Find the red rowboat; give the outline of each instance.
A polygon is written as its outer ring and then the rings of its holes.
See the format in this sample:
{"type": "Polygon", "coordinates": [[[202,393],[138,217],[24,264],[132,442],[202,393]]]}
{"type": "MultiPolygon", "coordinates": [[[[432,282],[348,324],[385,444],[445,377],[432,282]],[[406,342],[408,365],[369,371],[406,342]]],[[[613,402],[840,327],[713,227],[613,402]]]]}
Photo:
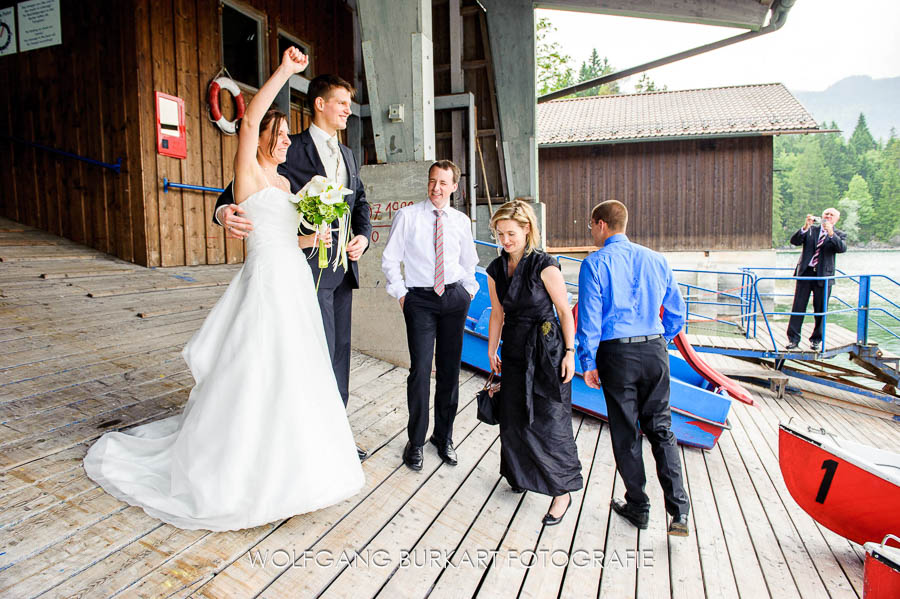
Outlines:
{"type": "Polygon", "coordinates": [[[863,595],[864,599],[897,599],[900,595],[900,549],[886,545],[889,537],[893,542],[900,544],[900,538],[893,535],[887,535],[881,544],[871,542],[865,543],[866,555],[864,567],[864,586],[863,595]]]}
{"type": "Polygon", "coordinates": [[[836,533],[860,544],[884,539],[886,534],[900,532],[900,454],[864,445],[836,437],[819,429],[781,424],[779,434],[779,462],[785,483],[794,500],[818,522],[836,533]]]}

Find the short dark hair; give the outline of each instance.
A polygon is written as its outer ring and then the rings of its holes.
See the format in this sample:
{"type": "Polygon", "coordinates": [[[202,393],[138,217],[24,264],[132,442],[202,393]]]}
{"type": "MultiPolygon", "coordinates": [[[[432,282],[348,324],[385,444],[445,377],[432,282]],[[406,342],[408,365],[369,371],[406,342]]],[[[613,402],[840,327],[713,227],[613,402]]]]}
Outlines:
{"type": "Polygon", "coordinates": [[[453,175],[453,180],[454,184],[458,184],[461,176],[461,172],[458,166],[450,160],[438,160],[431,164],[428,172],[430,177],[431,171],[435,168],[442,170],[450,170],[453,175]]]}
{"type": "Polygon", "coordinates": [[[627,225],[628,217],[628,211],[624,204],[615,200],[609,200],[601,203],[594,207],[591,214],[591,222],[597,222],[601,220],[606,223],[611,231],[620,232],[624,232],[627,225]]]}
{"type": "Polygon", "coordinates": [[[346,89],[350,94],[352,98],[355,94],[356,90],[351,84],[337,75],[329,74],[324,74],[316,77],[310,82],[307,93],[307,106],[314,116],[315,114],[315,102],[316,98],[321,97],[326,100],[331,91],[335,88],[341,88],[346,89]]]}

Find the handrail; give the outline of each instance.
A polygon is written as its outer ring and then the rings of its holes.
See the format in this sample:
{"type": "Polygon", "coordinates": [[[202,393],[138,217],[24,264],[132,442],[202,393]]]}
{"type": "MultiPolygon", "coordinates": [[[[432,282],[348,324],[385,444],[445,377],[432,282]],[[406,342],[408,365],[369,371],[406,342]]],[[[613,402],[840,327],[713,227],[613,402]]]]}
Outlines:
{"type": "MultiPolygon", "coordinates": [[[[848,275],[839,270],[840,275],[825,277],[768,276],[759,277],[754,271],[764,271],[795,270],[789,267],[743,267],[738,271],[725,271],[694,269],[673,269],[674,272],[695,273],[741,276],[740,295],[724,291],[709,289],[688,283],[678,282],[679,286],[688,288],[686,300],[688,316],[708,317],[690,312],[690,304],[739,306],[741,311],[740,318],[745,330],[745,337],[756,337],[757,316],[762,314],[774,351],[777,347],[768,315],[806,315],[823,317],[823,348],[828,315],[857,312],[857,343],[864,345],[868,343],[868,330],[870,322],[899,340],[899,335],[872,318],[871,313],[879,312],[900,323],[900,318],[882,307],[870,307],[869,302],[870,295],[875,295],[900,311],[900,305],[881,294],[871,289],[871,278],[882,278],[900,287],[900,283],[887,275],[848,275]],[[759,291],[759,282],[766,280],[825,280],[825,291],[839,279],[846,279],[856,283],[860,288],[858,305],[854,306],[838,296],[833,297],[846,307],[835,310],[826,310],[822,312],[790,312],[766,311],[762,297],[791,296],[793,294],[764,294],[759,291]],[[691,289],[722,295],[728,298],[737,299],[740,303],[704,301],[692,299],[691,289]]],[[[475,244],[498,249],[498,244],[474,239],[475,244]]],[[[584,260],[562,255],[553,255],[558,259],[564,259],[580,263],[584,260]]],[[[708,320],[738,326],[734,323],[713,318],[708,320]]],[[[573,287],[577,284],[565,282],[573,287]]],[[[688,325],[686,321],[685,332],[688,325]]]]}
{"type": "MultiPolygon", "coordinates": [[[[835,299],[858,314],[857,323],[857,342],[862,345],[868,344],[868,337],[869,325],[873,324],[883,331],[895,338],[900,339],[899,335],[871,317],[872,313],[879,312],[900,324],[900,319],[885,308],[879,307],[871,307],[870,302],[871,296],[875,296],[899,311],[900,305],[876,290],[872,289],[872,279],[880,278],[900,288],[900,282],[889,276],[880,274],[856,275],[849,275],[840,269],[836,269],[837,275],[832,279],[845,279],[856,283],[859,289],[857,306],[854,307],[841,297],[834,295],[835,299]]],[[[794,271],[794,267],[743,267],[744,271],[794,271]]],[[[780,277],[780,279],[824,279],[824,277],[795,277],[780,277]]],[[[784,296],[791,297],[791,294],[759,294],[757,289],[758,297],[764,295],[768,297],[784,296]]],[[[773,277],[765,277],[763,278],[778,279],[773,277]]],[[[835,310],[829,313],[837,313],[835,310]]],[[[851,310],[841,310],[845,312],[851,310]]]]}
{"type": "Polygon", "coordinates": [[[163,187],[164,193],[168,193],[169,188],[184,189],[200,191],[220,193],[224,192],[224,188],[220,188],[187,184],[177,183],[169,181],[165,176],[163,179],[163,187]]]}
{"type": "Polygon", "coordinates": [[[121,174],[122,159],[120,156],[115,163],[108,163],[82,156],[42,144],[21,139],[13,136],[3,135],[4,138],[10,141],[33,147],[78,160],[83,162],[112,170],[118,174],[121,174]]]}
{"type": "MultiPolygon", "coordinates": [[[[900,286],[897,282],[885,275],[843,275],[820,277],[798,277],[794,276],[784,277],[771,276],[767,277],[758,277],[754,285],[755,294],[760,311],[765,321],[773,349],[777,350],[777,344],[767,315],[808,315],[822,317],[822,343],[824,348],[827,331],[828,314],[837,314],[851,312],[857,312],[857,343],[864,345],[868,344],[868,327],[871,322],[894,337],[900,339],[898,335],[871,317],[871,312],[882,312],[900,323],[900,319],[883,308],[870,308],[871,279],[879,277],[887,279],[891,282],[900,286]],[[860,287],[858,304],[854,307],[841,298],[835,298],[848,307],[836,310],[828,310],[826,304],[824,312],[781,312],[777,311],[767,312],[763,306],[757,283],[762,280],[795,280],[824,281],[824,295],[829,298],[828,287],[843,279],[847,279],[857,283],[860,287]]],[[[886,300],[893,305],[897,305],[890,301],[886,300]]],[[[767,270],[777,270],[771,268],[767,270]]]]}
{"type": "MultiPolygon", "coordinates": [[[[742,278],[740,287],[724,291],[715,290],[688,283],[679,282],[679,286],[685,287],[688,291],[684,299],[687,305],[689,315],[697,316],[713,322],[720,322],[737,327],[744,327],[744,333],[746,337],[750,337],[751,324],[755,325],[755,315],[751,309],[755,303],[752,293],[752,285],[755,275],[744,271],[714,270],[675,268],[672,272],[681,273],[708,274],[736,276],[742,278]],[[690,312],[691,304],[706,305],[716,305],[727,306],[731,308],[740,307],[740,324],[719,320],[690,312]],[[722,296],[737,300],[737,302],[703,301],[693,299],[692,289],[713,293],[717,297],[722,296]],[[730,292],[739,289],[739,295],[730,292]]],[[[690,323],[685,322],[685,333],[687,333],[690,323]]]]}

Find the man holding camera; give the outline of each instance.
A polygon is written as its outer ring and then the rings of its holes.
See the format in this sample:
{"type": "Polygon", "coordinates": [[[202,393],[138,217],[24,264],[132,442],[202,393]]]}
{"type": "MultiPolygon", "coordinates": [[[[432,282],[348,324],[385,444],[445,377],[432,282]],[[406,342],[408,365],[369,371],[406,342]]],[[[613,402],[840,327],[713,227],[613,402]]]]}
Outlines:
{"type": "MultiPolygon", "coordinates": [[[[846,252],[845,233],[834,228],[840,217],[840,212],[834,208],[827,208],[820,219],[808,214],[804,225],[790,239],[791,245],[802,246],[802,252],[794,273],[798,277],[826,277],[833,276],[835,272],[835,254],[846,252]]],[[[787,331],[788,341],[785,349],[791,350],[798,348],[801,337],[801,329],[807,308],[810,294],[812,292],[815,315],[815,326],[810,337],[810,347],[815,353],[821,350],[823,313],[826,309],[834,280],[823,280],[797,279],[791,315],[787,331]]]]}

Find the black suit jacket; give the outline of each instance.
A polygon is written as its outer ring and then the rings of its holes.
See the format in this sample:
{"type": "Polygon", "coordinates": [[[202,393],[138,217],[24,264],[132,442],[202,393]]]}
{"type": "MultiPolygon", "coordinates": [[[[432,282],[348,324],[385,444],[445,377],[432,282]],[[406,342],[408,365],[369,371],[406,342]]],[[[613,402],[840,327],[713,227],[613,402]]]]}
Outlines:
{"type": "MultiPolygon", "coordinates": [[[[833,276],[835,272],[835,255],[846,251],[847,247],[845,242],[846,234],[840,230],[834,229],[834,234],[830,237],[826,236],[821,248],[816,267],[816,276],[833,276]]],[[[815,252],[821,229],[821,226],[812,226],[805,232],[799,230],[791,237],[790,244],[797,246],[802,246],[802,253],[795,269],[794,276],[801,276],[808,266],[815,252]]],[[[823,281],[818,281],[819,286],[823,285],[823,281]]]]}
{"type": "MultiPolygon", "coordinates": [[[[289,180],[292,192],[296,193],[315,175],[327,176],[311,135],[308,130],[290,136],[291,144],[288,149],[286,161],[278,166],[278,172],[289,180]]],[[[371,240],[370,208],[367,201],[363,184],[359,176],[359,166],[350,149],[341,143],[340,149],[348,171],[348,188],[355,192],[345,197],[350,208],[351,218],[351,227],[353,235],[364,235],[367,239],[371,240]]],[[[345,272],[340,265],[335,272],[330,265],[334,256],[329,250],[329,266],[322,271],[320,288],[333,288],[338,286],[344,278],[345,272]]],[[[221,206],[234,203],[232,184],[229,184],[217,201],[215,210],[221,206]]],[[[319,279],[318,256],[310,258],[311,249],[304,249],[315,281],[319,279]]],[[[359,287],[358,262],[348,260],[352,275],[354,289],[359,287]]],[[[337,247],[338,233],[336,225],[332,228],[333,242],[332,249],[337,247]]],[[[306,234],[313,233],[302,228],[301,233],[306,234]]],[[[213,221],[220,225],[213,215],[213,221]]]]}

